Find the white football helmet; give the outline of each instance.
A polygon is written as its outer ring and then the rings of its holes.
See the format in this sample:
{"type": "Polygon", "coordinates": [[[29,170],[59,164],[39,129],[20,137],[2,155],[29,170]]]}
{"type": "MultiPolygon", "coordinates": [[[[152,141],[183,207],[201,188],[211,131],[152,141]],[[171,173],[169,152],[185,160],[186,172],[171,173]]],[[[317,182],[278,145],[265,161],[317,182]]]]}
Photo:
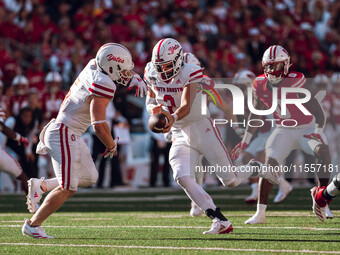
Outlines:
{"type": "Polygon", "coordinates": [[[115,43],[107,43],[101,47],[98,51],[96,55],[96,61],[97,69],[102,72],[106,74],[116,83],[126,86],[130,81],[133,75],[133,71],[134,65],[131,54],[127,48],[122,45],[115,43]]]}
{"type": "Polygon", "coordinates": [[[288,53],[282,46],[278,45],[273,45],[268,48],[265,52],[262,59],[262,64],[264,71],[265,76],[272,84],[276,84],[280,82],[288,73],[289,71],[289,67],[291,66],[290,61],[290,57],[288,53]]]}
{"type": "Polygon", "coordinates": [[[192,53],[186,52],[184,54],[184,62],[190,64],[194,64],[200,66],[201,64],[197,57],[192,53]]]}
{"type": "Polygon", "coordinates": [[[19,85],[23,85],[28,86],[29,84],[28,79],[23,75],[19,75],[15,76],[12,82],[12,85],[16,85],[15,86],[19,85]]]}
{"type": "Polygon", "coordinates": [[[12,85],[15,86],[14,90],[16,94],[20,96],[23,95],[27,94],[28,90],[29,83],[27,78],[23,75],[19,75],[15,76],[12,82],[12,85]]]}
{"type": "Polygon", "coordinates": [[[233,79],[232,84],[240,86],[240,85],[243,86],[250,87],[252,83],[253,80],[255,79],[256,75],[252,72],[248,70],[243,70],[235,74],[233,79]]]}
{"type": "Polygon", "coordinates": [[[333,74],[331,78],[331,80],[333,87],[334,92],[339,93],[340,93],[340,72],[337,72],[333,73],[333,74]]]}
{"type": "Polygon", "coordinates": [[[174,76],[178,74],[181,69],[183,65],[183,52],[182,47],[179,42],[174,39],[170,38],[166,38],[161,40],[155,45],[153,49],[151,62],[154,66],[156,71],[161,79],[165,81],[172,79],[174,76]]]}
{"type": "Polygon", "coordinates": [[[60,74],[58,72],[54,71],[50,71],[46,76],[45,78],[45,82],[47,83],[51,82],[55,82],[59,83],[62,82],[62,78],[60,74]]]}

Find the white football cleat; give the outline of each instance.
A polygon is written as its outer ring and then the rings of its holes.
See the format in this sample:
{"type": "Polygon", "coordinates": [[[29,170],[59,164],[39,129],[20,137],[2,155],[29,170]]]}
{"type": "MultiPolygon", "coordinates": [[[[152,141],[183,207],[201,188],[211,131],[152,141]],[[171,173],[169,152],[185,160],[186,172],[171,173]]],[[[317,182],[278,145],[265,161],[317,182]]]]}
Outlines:
{"type": "Polygon", "coordinates": [[[328,204],[327,203],[325,210],[326,218],[329,219],[333,219],[334,217],[334,216],[331,211],[328,204]]]}
{"type": "Polygon", "coordinates": [[[265,214],[260,214],[256,212],[252,217],[245,221],[245,224],[264,224],[265,222],[265,214]]]}
{"type": "Polygon", "coordinates": [[[220,219],[216,218],[214,218],[211,227],[212,228],[208,231],[204,231],[203,234],[228,234],[232,232],[233,230],[233,229],[232,225],[230,221],[221,221],[220,219]]]}
{"type": "Polygon", "coordinates": [[[272,168],[270,168],[265,165],[261,162],[255,159],[253,159],[249,161],[248,165],[250,165],[254,167],[259,167],[258,176],[263,178],[273,184],[279,184],[280,182],[279,173],[277,172],[272,168]]]}
{"type": "Polygon", "coordinates": [[[321,206],[316,202],[316,198],[318,193],[319,192],[325,188],[313,187],[315,188],[310,189],[313,202],[313,206],[312,207],[313,213],[317,216],[319,220],[324,221],[326,218],[326,206],[321,206]]]}
{"type": "Polygon", "coordinates": [[[25,235],[32,236],[30,237],[41,239],[54,238],[53,236],[49,236],[45,233],[44,229],[40,226],[36,227],[31,227],[28,223],[28,219],[25,219],[25,222],[22,228],[22,234],[25,235]]]}
{"type": "Polygon", "coordinates": [[[273,201],[275,202],[273,203],[279,203],[283,201],[292,190],[293,188],[291,184],[283,178],[280,179],[279,190],[273,201]]]}
{"type": "Polygon", "coordinates": [[[34,213],[38,210],[39,206],[39,202],[44,192],[42,190],[40,186],[41,186],[41,182],[46,178],[42,177],[41,179],[33,178],[27,181],[28,185],[28,189],[27,200],[26,204],[30,213],[34,213]]]}
{"type": "Polygon", "coordinates": [[[252,183],[251,185],[252,189],[252,193],[247,197],[245,198],[245,202],[251,204],[253,204],[257,202],[258,198],[258,183],[252,183]]]}
{"type": "Polygon", "coordinates": [[[202,216],[203,212],[194,202],[191,202],[191,206],[190,215],[192,217],[197,217],[202,216]]]}

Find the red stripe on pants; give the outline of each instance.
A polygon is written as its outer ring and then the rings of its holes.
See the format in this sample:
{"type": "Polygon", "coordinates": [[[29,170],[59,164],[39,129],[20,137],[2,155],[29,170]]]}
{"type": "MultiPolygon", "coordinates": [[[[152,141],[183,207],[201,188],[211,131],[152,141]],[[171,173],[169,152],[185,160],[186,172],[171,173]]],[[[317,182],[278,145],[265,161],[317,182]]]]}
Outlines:
{"type": "Polygon", "coordinates": [[[66,189],[69,190],[70,184],[70,180],[71,164],[71,157],[69,144],[68,139],[68,127],[66,127],[65,130],[65,137],[67,153],[68,160],[67,169],[67,176],[68,180],[66,189]]]}
{"type": "Polygon", "coordinates": [[[61,124],[59,131],[60,129],[60,135],[61,149],[61,153],[62,159],[61,157],[62,164],[61,168],[62,172],[62,182],[61,184],[63,188],[65,188],[64,183],[65,185],[65,153],[64,149],[63,132],[64,124],[61,124]]]}

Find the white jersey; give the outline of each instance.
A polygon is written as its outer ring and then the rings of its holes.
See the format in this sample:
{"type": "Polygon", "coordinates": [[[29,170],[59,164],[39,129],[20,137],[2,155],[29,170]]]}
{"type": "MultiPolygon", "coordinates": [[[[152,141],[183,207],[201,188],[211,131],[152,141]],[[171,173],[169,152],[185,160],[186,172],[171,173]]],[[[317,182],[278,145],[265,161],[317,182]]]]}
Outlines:
{"type": "MultiPolygon", "coordinates": [[[[163,104],[163,110],[172,114],[180,107],[183,90],[188,84],[195,83],[200,83],[203,77],[202,69],[197,65],[184,63],[184,65],[179,73],[173,78],[168,82],[161,80],[158,76],[152,63],[150,61],[146,66],[144,75],[144,79],[151,88],[156,96],[156,100],[157,104],[163,104]]],[[[196,121],[206,118],[206,115],[202,115],[201,111],[202,95],[202,90],[198,90],[196,96],[196,97],[191,107],[190,113],[185,117],[175,123],[172,128],[174,130],[182,129],[184,127],[196,121]]]]}
{"type": "Polygon", "coordinates": [[[109,98],[111,100],[113,99],[116,88],[116,86],[109,76],[97,70],[94,59],[91,59],[71,87],[61,106],[56,121],[61,122],[75,132],[79,136],[83,134],[91,124],[90,109],[90,105],[87,101],[88,97],[92,95],[96,96],[109,98]]]}

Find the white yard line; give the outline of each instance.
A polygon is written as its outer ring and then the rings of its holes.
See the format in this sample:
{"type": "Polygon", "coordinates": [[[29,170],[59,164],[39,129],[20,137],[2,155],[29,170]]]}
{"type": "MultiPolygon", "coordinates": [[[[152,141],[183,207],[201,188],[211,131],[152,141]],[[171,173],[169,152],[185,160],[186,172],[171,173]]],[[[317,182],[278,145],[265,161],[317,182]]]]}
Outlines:
{"type": "Polygon", "coordinates": [[[219,251],[233,251],[256,252],[269,252],[274,253],[272,252],[291,253],[308,253],[331,254],[340,254],[340,251],[324,251],[302,250],[287,250],[265,249],[246,249],[238,248],[240,249],[235,248],[201,247],[177,247],[155,246],[143,246],[111,245],[93,245],[71,244],[44,244],[22,243],[0,243],[0,245],[19,246],[47,246],[54,247],[52,246],[65,247],[88,247],[97,248],[95,247],[102,248],[112,248],[143,249],[153,249],[160,250],[158,249],[169,250],[196,250],[219,251]]]}
{"type": "MultiPolygon", "coordinates": [[[[209,227],[207,226],[152,226],[154,225],[146,226],[138,226],[130,225],[126,226],[112,225],[102,226],[104,225],[97,226],[93,225],[89,226],[49,226],[47,225],[42,227],[47,228],[156,228],[189,229],[204,229],[209,227]]],[[[323,228],[303,227],[285,227],[265,226],[266,227],[260,226],[253,227],[251,226],[247,227],[241,226],[237,226],[233,228],[236,229],[297,229],[302,230],[323,231],[340,231],[340,228],[323,228]]],[[[22,227],[22,225],[0,225],[0,228],[17,228],[22,227]]]]}

